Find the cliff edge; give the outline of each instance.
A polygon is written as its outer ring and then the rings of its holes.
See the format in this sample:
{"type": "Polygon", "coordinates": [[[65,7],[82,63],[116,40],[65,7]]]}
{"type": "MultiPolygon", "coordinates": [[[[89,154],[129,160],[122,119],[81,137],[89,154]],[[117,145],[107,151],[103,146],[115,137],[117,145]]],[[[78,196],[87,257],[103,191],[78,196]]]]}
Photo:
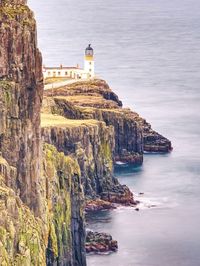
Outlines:
{"type": "Polygon", "coordinates": [[[85,252],[84,200],[84,196],[82,187],[80,169],[76,159],[59,152],[51,145],[43,145],[41,137],[40,116],[43,94],[42,60],[41,55],[37,47],[36,23],[32,12],[23,0],[1,0],[0,5],[0,123],[0,265],[39,265],[86,265],[85,252]]]}
{"type": "Polygon", "coordinates": [[[151,125],[144,119],[135,112],[127,108],[122,108],[122,103],[114,92],[110,88],[104,80],[95,79],[97,80],[85,81],[81,81],[52,90],[46,90],[43,105],[42,112],[49,112],[53,114],[61,115],[69,119],[84,119],[82,120],[93,119],[105,122],[107,126],[112,126],[114,129],[115,144],[114,151],[114,158],[116,162],[118,160],[137,164],[141,164],[143,160],[143,152],[155,152],[166,153],[171,151],[172,147],[170,141],[152,129],[151,125]]]}
{"type": "MultiPolygon", "coordinates": [[[[113,174],[113,164],[118,161],[138,165],[142,164],[144,151],[157,152],[169,152],[171,149],[171,142],[153,130],[150,124],[136,113],[130,110],[122,107],[122,103],[116,94],[111,90],[106,82],[102,80],[97,79],[88,81],[79,81],[72,84],[44,92],[44,97],[42,109],[42,135],[44,141],[57,147],[58,150],[63,152],[67,155],[71,155],[77,158],[82,174],[82,181],[86,198],[87,200],[94,199],[99,199],[113,203],[118,203],[128,205],[133,205],[137,203],[134,200],[133,195],[127,187],[119,183],[113,174]]],[[[96,208],[101,208],[101,205],[98,201],[96,208]]]]}

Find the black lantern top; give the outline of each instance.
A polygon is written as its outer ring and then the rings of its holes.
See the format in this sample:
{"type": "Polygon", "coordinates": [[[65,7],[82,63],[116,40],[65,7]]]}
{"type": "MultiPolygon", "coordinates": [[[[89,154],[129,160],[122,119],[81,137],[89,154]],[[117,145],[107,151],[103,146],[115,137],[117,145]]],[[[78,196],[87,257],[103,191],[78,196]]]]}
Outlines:
{"type": "Polygon", "coordinates": [[[87,48],[85,50],[85,55],[88,56],[93,56],[94,52],[93,47],[92,49],[91,44],[89,44],[87,48]]]}

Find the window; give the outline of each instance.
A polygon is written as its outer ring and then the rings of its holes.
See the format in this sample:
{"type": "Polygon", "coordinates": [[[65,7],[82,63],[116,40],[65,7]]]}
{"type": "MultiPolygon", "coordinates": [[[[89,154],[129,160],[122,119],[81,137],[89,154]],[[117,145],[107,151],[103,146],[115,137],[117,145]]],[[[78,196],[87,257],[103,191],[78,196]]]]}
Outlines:
{"type": "Polygon", "coordinates": [[[90,66],[92,63],[93,62],[89,62],[90,66]]]}
{"type": "Polygon", "coordinates": [[[65,72],[65,76],[69,75],[68,74],[68,72],[65,72]]]}
{"type": "Polygon", "coordinates": [[[61,74],[60,70],[58,73],[58,76],[62,75],[61,74]]]}
{"type": "Polygon", "coordinates": [[[89,69],[90,72],[93,70],[89,69]]]}
{"type": "Polygon", "coordinates": [[[51,72],[49,70],[48,75],[49,76],[51,76],[51,72]]]}

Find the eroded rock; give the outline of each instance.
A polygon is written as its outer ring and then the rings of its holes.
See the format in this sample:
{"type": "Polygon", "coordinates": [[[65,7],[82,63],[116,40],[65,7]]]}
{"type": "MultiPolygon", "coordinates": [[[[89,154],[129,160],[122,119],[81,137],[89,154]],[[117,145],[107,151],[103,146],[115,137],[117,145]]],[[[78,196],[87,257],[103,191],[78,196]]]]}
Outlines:
{"type": "Polygon", "coordinates": [[[89,253],[96,253],[98,254],[103,253],[116,252],[118,249],[118,244],[116,240],[113,240],[111,235],[104,233],[90,231],[87,232],[86,241],[86,252],[89,253]]]}

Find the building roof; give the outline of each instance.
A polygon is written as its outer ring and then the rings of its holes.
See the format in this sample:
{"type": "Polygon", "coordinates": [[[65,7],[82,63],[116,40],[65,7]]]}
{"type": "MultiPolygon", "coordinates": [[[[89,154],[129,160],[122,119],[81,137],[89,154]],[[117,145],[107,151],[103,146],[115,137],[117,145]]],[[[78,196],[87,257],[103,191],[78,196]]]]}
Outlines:
{"type": "Polygon", "coordinates": [[[52,67],[48,67],[44,66],[43,69],[48,70],[52,70],[56,69],[54,70],[68,69],[79,69],[79,67],[71,66],[72,67],[68,66],[66,68],[66,66],[52,67]]]}

